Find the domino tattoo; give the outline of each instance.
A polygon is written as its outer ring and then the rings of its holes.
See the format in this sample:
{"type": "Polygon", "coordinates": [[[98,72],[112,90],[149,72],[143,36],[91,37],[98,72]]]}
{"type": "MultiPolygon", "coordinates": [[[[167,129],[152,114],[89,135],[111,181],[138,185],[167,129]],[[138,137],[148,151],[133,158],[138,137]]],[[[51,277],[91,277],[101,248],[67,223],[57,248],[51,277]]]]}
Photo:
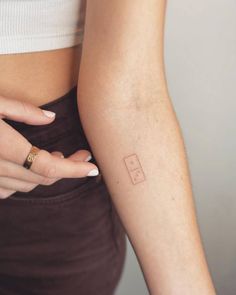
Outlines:
{"type": "Polygon", "coordinates": [[[135,153],[124,158],[125,165],[130,176],[132,183],[135,184],[142,182],[146,179],[144,173],[137,155],[135,153]]]}

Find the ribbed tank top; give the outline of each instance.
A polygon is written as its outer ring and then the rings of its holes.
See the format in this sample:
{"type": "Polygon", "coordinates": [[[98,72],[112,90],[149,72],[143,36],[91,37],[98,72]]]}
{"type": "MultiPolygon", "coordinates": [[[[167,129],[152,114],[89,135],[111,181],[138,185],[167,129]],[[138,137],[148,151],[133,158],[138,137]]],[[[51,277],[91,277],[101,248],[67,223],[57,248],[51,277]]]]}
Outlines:
{"type": "Polygon", "coordinates": [[[4,54],[30,52],[49,50],[70,47],[74,46],[82,42],[83,38],[84,25],[86,4],[85,0],[0,0],[0,54],[4,54]]]}

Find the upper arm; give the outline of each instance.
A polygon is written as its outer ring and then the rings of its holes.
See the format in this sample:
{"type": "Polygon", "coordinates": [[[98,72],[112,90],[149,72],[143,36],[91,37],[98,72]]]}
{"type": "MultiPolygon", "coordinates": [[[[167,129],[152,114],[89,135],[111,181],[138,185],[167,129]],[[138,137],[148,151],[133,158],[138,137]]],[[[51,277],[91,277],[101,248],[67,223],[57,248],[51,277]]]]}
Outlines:
{"type": "Polygon", "coordinates": [[[159,78],[163,81],[163,36],[165,5],[165,0],[87,0],[82,56],[81,61],[79,79],[78,84],[89,91],[92,83],[97,89],[101,87],[107,87],[105,91],[108,95],[109,91],[109,87],[118,88],[122,87],[123,90],[128,92],[133,91],[132,86],[135,82],[145,79],[150,80],[159,78]]]}

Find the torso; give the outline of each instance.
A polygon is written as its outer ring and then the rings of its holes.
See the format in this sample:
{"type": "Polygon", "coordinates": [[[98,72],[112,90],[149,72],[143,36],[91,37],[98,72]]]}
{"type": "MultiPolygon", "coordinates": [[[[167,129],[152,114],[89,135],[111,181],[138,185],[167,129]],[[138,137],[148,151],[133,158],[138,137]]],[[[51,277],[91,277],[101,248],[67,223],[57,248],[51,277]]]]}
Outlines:
{"type": "Polygon", "coordinates": [[[50,102],[63,95],[69,91],[73,86],[77,85],[82,48],[82,43],[73,47],[60,49],[37,52],[13,54],[8,54],[0,55],[0,95],[11,98],[27,101],[32,103],[37,106],[50,102]]]}

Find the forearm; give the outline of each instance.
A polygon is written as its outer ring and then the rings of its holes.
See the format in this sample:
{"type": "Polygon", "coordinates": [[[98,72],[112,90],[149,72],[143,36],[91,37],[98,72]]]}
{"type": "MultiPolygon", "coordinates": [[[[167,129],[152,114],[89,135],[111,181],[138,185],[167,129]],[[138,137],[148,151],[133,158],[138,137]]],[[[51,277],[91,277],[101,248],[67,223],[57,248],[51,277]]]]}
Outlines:
{"type": "Polygon", "coordinates": [[[189,174],[184,146],[179,126],[169,100],[164,98],[157,97],[157,103],[139,110],[132,104],[126,108],[108,108],[102,103],[89,103],[80,96],[79,101],[81,119],[87,136],[113,200],[132,244],[138,257],[149,287],[151,294],[179,295],[205,295],[214,294],[203,251],[196,221],[189,174]],[[135,182],[135,171],[130,168],[132,158],[140,169],[140,179],[137,175],[135,182]],[[136,162],[132,155],[138,158],[139,163],[136,162]]]}
{"type": "Polygon", "coordinates": [[[187,160],[181,130],[168,94],[163,65],[163,25],[165,0],[136,1],[130,0],[88,0],[85,34],[78,86],[78,103],[80,116],[86,135],[117,210],[138,258],[150,291],[151,295],[210,295],[215,294],[204,255],[196,218],[187,160]],[[141,173],[136,175],[135,171],[141,173]]]}

